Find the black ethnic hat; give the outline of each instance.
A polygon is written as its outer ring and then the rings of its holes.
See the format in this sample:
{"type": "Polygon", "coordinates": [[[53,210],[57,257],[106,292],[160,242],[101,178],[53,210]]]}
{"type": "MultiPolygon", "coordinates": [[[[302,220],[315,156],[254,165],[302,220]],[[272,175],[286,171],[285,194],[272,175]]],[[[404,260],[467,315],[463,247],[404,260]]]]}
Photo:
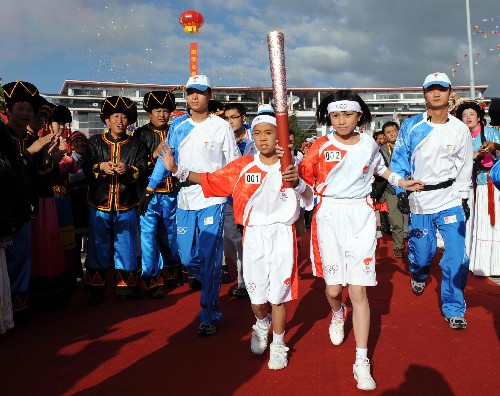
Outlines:
{"type": "Polygon", "coordinates": [[[137,107],[135,103],[130,99],[126,97],[118,96],[113,96],[105,99],[101,104],[100,117],[103,122],[113,114],[118,113],[122,113],[127,115],[129,125],[134,124],[137,120],[137,107]]]}
{"type": "Polygon", "coordinates": [[[48,117],[50,117],[52,114],[55,107],[55,105],[47,101],[48,100],[41,96],[39,96],[39,100],[38,113],[42,113],[48,117]]]}
{"type": "Polygon", "coordinates": [[[57,105],[53,110],[52,114],[51,119],[53,122],[57,122],[61,124],[65,124],[73,122],[72,121],[72,116],[70,111],[67,107],[62,105],[57,105]]]}
{"type": "Polygon", "coordinates": [[[500,126],[500,98],[492,98],[488,111],[490,119],[490,125],[495,126],[500,126]]]}
{"type": "Polygon", "coordinates": [[[143,107],[146,112],[150,113],[152,110],[161,108],[166,109],[170,112],[176,109],[176,104],[174,95],[168,91],[153,91],[151,92],[147,92],[144,96],[143,103],[143,107]]]}
{"type": "Polygon", "coordinates": [[[12,107],[15,103],[24,102],[30,103],[32,105],[35,112],[39,109],[40,105],[40,97],[38,89],[32,84],[28,82],[20,81],[15,81],[4,85],[3,88],[5,101],[8,108],[12,107]]]}
{"type": "Polygon", "coordinates": [[[215,100],[211,99],[209,100],[208,109],[209,113],[211,113],[218,116],[222,116],[225,110],[225,106],[222,102],[215,100]]]}

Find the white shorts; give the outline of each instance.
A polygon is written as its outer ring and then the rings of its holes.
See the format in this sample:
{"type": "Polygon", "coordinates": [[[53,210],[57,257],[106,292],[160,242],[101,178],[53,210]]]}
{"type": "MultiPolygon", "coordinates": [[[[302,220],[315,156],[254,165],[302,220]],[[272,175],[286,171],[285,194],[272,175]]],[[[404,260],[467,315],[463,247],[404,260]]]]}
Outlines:
{"type": "Polygon", "coordinates": [[[324,278],[327,285],[347,285],[372,286],[376,285],[375,257],[376,239],[376,219],[371,198],[335,200],[323,197],[317,206],[313,217],[311,229],[311,260],[313,264],[313,275],[324,278]]]}
{"type": "Polygon", "coordinates": [[[243,277],[252,304],[264,304],[268,302],[276,305],[298,298],[297,265],[297,247],[294,226],[281,224],[272,224],[261,226],[246,226],[243,237],[243,277]]]}

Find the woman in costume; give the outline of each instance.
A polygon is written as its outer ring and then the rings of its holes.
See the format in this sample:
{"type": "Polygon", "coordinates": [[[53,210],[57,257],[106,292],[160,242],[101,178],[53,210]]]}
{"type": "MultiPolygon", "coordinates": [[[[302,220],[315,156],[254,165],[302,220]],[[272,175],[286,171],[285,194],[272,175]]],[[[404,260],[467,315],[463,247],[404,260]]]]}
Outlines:
{"type": "Polygon", "coordinates": [[[473,181],[474,190],[473,195],[472,214],[467,228],[470,246],[470,260],[469,269],[477,276],[500,276],[500,193],[495,189],[488,172],[497,160],[500,146],[500,133],[496,128],[486,127],[484,106],[472,101],[468,101],[461,104],[457,109],[457,118],[462,120],[469,127],[473,141],[474,160],[473,181]]]}

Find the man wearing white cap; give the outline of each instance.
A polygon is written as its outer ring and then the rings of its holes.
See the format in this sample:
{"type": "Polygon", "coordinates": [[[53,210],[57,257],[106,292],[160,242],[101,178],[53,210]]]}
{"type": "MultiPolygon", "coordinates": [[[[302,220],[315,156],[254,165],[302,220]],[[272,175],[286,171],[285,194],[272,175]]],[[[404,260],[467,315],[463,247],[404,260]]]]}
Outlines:
{"type": "Polygon", "coordinates": [[[410,213],[410,238],[408,248],[409,268],[412,276],[410,284],[415,295],[423,294],[430,268],[430,263],[436,251],[436,230],[443,236],[446,248],[440,263],[442,271],[441,294],[441,305],[442,313],[452,329],[465,329],[467,324],[464,317],[465,309],[464,292],[468,271],[468,258],[465,251],[465,224],[469,216],[469,208],[467,202],[470,187],[473,161],[472,141],[467,126],[454,117],[448,114],[448,103],[451,93],[451,81],[445,73],[434,73],[427,76],[423,84],[423,88],[427,111],[410,118],[403,123],[394,148],[391,164],[391,170],[404,178],[410,177],[421,180],[426,184],[423,191],[408,196],[401,188],[395,188],[398,199],[398,207],[402,213],[410,213]]]}
{"type": "MultiPolygon", "coordinates": [[[[205,75],[196,75],[190,77],[186,85],[187,101],[191,113],[176,118],[171,124],[167,141],[180,168],[174,175],[182,184],[178,195],[177,226],[177,239],[181,261],[188,270],[202,285],[200,305],[202,309],[199,313],[201,323],[198,330],[198,335],[205,336],[215,334],[217,324],[221,318],[218,295],[220,290],[223,246],[223,229],[226,198],[205,198],[201,186],[190,183],[187,179],[188,173],[186,169],[196,172],[213,172],[240,156],[233,131],[228,122],[217,116],[209,113],[208,105],[212,95],[212,86],[210,81],[205,75]]],[[[171,173],[167,171],[162,161],[158,161],[152,174],[147,189],[151,191],[171,173]]]]}

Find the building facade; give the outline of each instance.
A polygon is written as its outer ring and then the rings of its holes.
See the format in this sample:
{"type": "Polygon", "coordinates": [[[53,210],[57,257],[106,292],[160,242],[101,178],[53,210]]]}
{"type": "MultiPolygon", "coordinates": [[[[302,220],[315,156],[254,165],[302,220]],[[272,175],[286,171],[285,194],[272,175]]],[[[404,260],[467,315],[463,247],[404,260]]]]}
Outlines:
{"type": "MultiPolygon", "coordinates": [[[[72,130],[78,130],[88,135],[102,132],[103,126],[99,116],[101,102],[105,97],[117,95],[128,97],[137,102],[138,112],[137,127],[149,122],[149,116],[142,108],[142,100],[145,93],[154,90],[172,90],[177,101],[177,109],[186,110],[186,102],[185,91],[177,85],[166,85],[66,80],[63,85],[59,94],[49,94],[43,95],[56,104],[62,104],[69,108],[73,116],[72,130]]],[[[425,106],[422,87],[401,87],[395,88],[350,88],[360,95],[370,108],[374,119],[371,125],[367,125],[367,130],[372,131],[379,130],[384,123],[393,119],[397,115],[401,121],[425,110],[425,106]]],[[[305,130],[308,134],[321,136],[326,133],[326,128],[316,125],[315,114],[317,106],[325,96],[341,88],[333,88],[288,88],[289,96],[289,114],[296,114],[301,129],[305,130]]],[[[213,87],[214,99],[224,103],[231,102],[239,102],[246,106],[248,117],[252,118],[255,114],[259,104],[272,103],[273,93],[271,87],[213,87]]],[[[476,99],[489,102],[484,95],[488,85],[475,86],[476,99]]],[[[467,98],[469,94],[469,86],[455,86],[453,91],[463,98],[467,98]]]]}

